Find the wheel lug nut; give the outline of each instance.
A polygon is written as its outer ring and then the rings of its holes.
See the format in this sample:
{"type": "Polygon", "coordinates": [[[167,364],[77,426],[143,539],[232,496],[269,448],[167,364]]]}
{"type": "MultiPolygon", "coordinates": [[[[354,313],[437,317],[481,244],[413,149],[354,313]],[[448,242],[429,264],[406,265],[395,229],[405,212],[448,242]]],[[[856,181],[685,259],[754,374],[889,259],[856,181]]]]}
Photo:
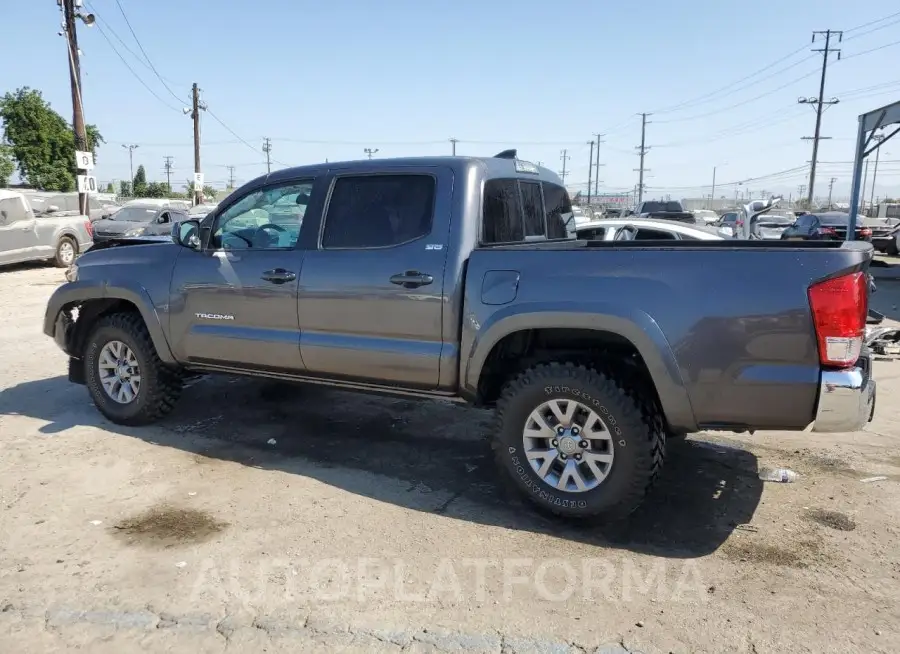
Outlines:
{"type": "Polygon", "coordinates": [[[561,452],[560,457],[562,460],[566,460],[567,459],[567,455],[561,452]]]}
{"type": "Polygon", "coordinates": [[[554,447],[557,447],[558,445],[558,440],[554,439],[551,441],[551,445],[554,447]]]}
{"type": "Polygon", "coordinates": [[[557,433],[561,435],[562,434],[565,432],[565,428],[562,426],[558,426],[557,429],[557,433]]]}
{"type": "Polygon", "coordinates": [[[589,444],[587,440],[582,440],[579,444],[581,448],[586,449],[589,447],[589,444]]]}
{"type": "Polygon", "coordinates": [[[578,427],[573,427],[572,430],[572,434],[574,435],[578,435],[579,431],[580,431],[578,427]]]}
{"type": "Polygon", "coordinates": [[[575,453],[574,458],[579,461],[582,459],[582,455],[580,454],[576,454],[575,453]]]}

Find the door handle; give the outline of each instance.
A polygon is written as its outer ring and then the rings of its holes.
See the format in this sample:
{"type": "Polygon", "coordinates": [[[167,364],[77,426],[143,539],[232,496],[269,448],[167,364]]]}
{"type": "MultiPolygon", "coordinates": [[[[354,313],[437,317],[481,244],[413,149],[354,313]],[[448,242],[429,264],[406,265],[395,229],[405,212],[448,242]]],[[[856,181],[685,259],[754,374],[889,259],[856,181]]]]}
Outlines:
{"type": "Polygon", "coordinates": [[[391,283],[402,286],[406,288],[415,288],[431,284],[433,281],[433,276],[415,271],[406,271],[405,273],[393,275],[390,279],[391,283]]]}
{"type": "Polygon", "coordinates": [[[282,268],[278,268],[264,272],[261,276],[261,279],[276,284],[282,284],[296,279],[296,275],[294,272],[286,270],[282,268]]]}

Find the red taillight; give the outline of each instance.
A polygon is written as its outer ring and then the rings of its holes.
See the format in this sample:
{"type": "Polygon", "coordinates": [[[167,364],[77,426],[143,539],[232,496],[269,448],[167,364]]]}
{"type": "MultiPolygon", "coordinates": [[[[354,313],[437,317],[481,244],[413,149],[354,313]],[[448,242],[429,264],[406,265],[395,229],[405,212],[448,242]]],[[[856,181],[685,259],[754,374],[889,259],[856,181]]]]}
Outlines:
{"type": "Polygon", "coordinates": [[[816,232],[820,235],[836,235],[835,229],[828,227],[819,227],[816,232]]]}
{"type": "Polygon", "coordinates": [[[868,309],[867,278],[861,271],[813,284],[809,289],[808,294],[817,338],[820,361],[823,366],[848,367],[854,364],[860,356],[868,309]]]}
{"type": "Polygon", "coordinates": [[[92,224],[89,220],[84,223],[85,224],[85,228],[89,237],[89,238],[93,239],[93,233],[92,224]]]}

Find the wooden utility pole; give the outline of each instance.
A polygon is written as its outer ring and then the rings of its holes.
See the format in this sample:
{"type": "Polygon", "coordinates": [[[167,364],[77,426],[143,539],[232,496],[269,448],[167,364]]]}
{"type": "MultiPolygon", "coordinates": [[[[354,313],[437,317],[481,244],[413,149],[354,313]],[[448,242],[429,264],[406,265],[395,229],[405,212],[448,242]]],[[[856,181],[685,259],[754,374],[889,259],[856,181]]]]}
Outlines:
{"type": "Polygon", "coordinates": [[[267,174],[271,173],[271,139],[268,137],[264,138],[263,151],[266,155],[267,159],[267,174]]]}
{"type": "Polygon", "coordinates": [[[834,98],[826,102],[824,98],[824,93],[828,59],[831,53],[836,52],[840,61],[840,50],[831,47],[831,40],[834,35],[842,41],[842,32],[829,30],[813,32],[813,43],[817,36],[825,34],[825,47],[812,51],[824,53],[820,81],[819,94],[817,98],[802,98],[797,101],[801,104],[816,104],[816,119],[814,137],[802,137],[806,140],[813,140],[813,145],[807,202],[811,208],[813,200],[819,142],[830,137],[821,137],[821,126],[823,110],[825,106],[836,104],[840,101],[834,98]]]}
{"type": "Polygon", "coordinates": [[[833,187],[836,180],[837,182],[837,178],[831,176],[829,183],[828,207],[830,210],[832,205],[832,199],[833,187]]]}
{"type": "Polygon", "coordinates": [[[235,167],[234,165],[230,165],[226,167],[229,171],[229,188],[234,188],[234,173],[235,167]]]}
{"type": "MultiPolygon", "coordinates": [[[[201,173],[200,150],[200,120],[199,113],[200,107],[199,90],[197,82],[192,84],[192,111],[194,146],[194,170],[195,174],[201,173]]],[[[201,185],[194,184],[194,205],[200,204],[201,200],[202,188],[197,187],[201,185]]]]}
{"type": "MultiPolygon", "coordinates": [[[[80,18],[85,24],[90,25],[94,22],[93,15],[82,16],[77,14],[74,5],[74,0],[59,0],[64,14],[64,33],[67,43],[67,53],[73,110],[73,126],[75,146],[75,151],[89,151],[83,108],[79,53],[76,30],[76,17],[80,18]]],[[[89,216],[88,193],[79,193],[79,203],[80,213],[89,216]]]]}
{"type": "Polygon", "coordinates": [[[591,195],[592,173],[593,169],[594,147],[595,144],[593,140],[588,142],[590,146],[589,165],[588,177],[587,194],[587,204],[590,205],[591,203],[591,195]]]}
{"type": "Polygon", "coordinates": [[[164,168],[166,175],[168,192],[171,193],[171,174],[173,166],[173,156],[164,156],[164,168]]]}
{"type": "Polygon", "coordinates": [[[571,158],[567,153],[567,149],[562,149],[560,158],[562,161],[562,170],[560,174],[562,180],[564,184],[568,173],[566,168],[567,164],[567,160],[571,158]]]}
{"type": "Polygon", "coordinates": [[[637,202],[638,205],[642,203],[644,187],[644,182],[645,166],[644,164],[645,156],[649,149],[646,145],[646,133],[647,117],[651,114],[643,113],[641,115],[642,119],[641,142],[639,149],[640,164],[639,171],[639,176],[637,202]]]}

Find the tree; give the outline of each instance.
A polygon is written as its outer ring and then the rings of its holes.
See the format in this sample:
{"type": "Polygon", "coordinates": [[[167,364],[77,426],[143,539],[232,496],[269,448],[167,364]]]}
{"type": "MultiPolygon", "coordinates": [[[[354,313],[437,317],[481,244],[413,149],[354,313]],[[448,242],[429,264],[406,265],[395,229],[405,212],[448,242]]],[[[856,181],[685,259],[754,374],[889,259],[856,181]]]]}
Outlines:
{"type": "Polygon", "coordinates": [[[127,181],[124,180],[120,181],[120,185],[119,195],[124,197],[127,196],[131,196],[131,183],[127,181]]]}
{"type": "Polygon", "coordinates": [[[216,189],[209,185],[205,185],[202,190],[202,194],[208,199],[213,199],[216,197],[217,193],[216,189]]]}
{"type": "Polygon", "coordinates": [[[115,193],[114,185],[111,181],[109,184],[108,182],[105,193],[111,194],[115,193]]]}
{"type": "Polygon", "coordinates": [[[146,190],[143,196],[150,198],[166,198],[169,194],[169,186],[164,182],[151,182],[146,186],[146,190]]]}
{"type": "Polygon", "coordinates": [[[16,168],[12,153],[12,148],[8,145],[0,143],[0,188],[4,188],[8,186],[9,180],[16,168]]]}
{"type": "MultiPolygon", "coordinates": [[[[30,185],[46,190],[67,191],[74,189],[77,170],[75,160],[75,137],[71,126],[44,100],[40,91],[22,87],[14,93],[6,93],[0,100],[0,118],[4,126],[4,139],[9,145],[21,178],[30,185]]],[[[86,128],[89,149],[96,154],[96,148],[105,141],[96,126],[89,124],[86,128]]]]}
{"type": "Polygon", "coordinates": [[[139,165],[139,166],[133,180],[134,197],[145,197],[147,192],[146,172],[143,165],[139,165]]]}

